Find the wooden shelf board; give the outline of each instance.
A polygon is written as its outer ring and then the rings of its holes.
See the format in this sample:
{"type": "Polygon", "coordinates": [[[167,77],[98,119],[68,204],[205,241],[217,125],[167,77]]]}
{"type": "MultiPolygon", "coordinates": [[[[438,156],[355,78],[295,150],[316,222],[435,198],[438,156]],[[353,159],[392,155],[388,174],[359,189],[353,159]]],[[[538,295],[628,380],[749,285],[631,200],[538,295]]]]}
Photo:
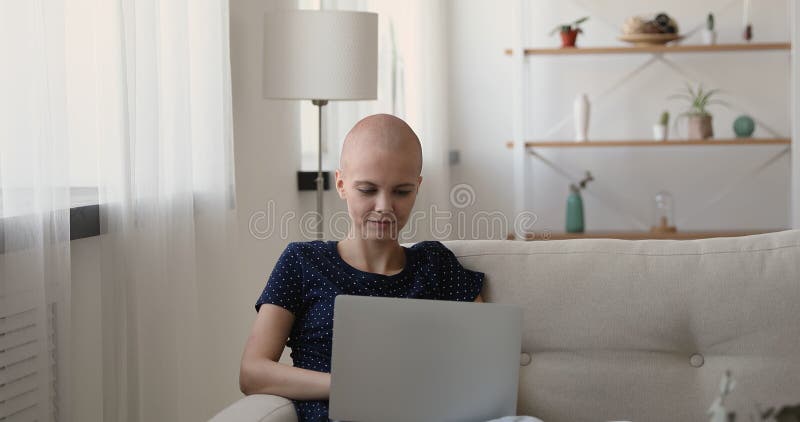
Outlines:
{"type": "MultiPolygon", "coordinates": [[[[785,138],[737,138],[731,139],[691,140],[672,140],[666,141],[644,140],[618,140],[577,142],[575,141],[525,141],[525,147],[548,148],[575,148],[598,147],[654,147],[677,146],[720,146],[743,145],[791,145],[791,139],[785,138]]],[[[514,148],[514,142],[509,140],[506,144],[506,148],[514,148]]]]}
{"type": "MultiPolygon", "coordinates": [[[[571,55],[594,54],[622,54],[663,53],[685,53],[708,52],[754,51],[791,50],[791,43],[750,43],[748,44],[727,44],[705,45],[683,45],[679,44],[673,45],[641,46],[597,47],[557,48],[525,48],[525,55],[571,55]]],[[[512,55],[514,50],[506,48],[505,55],[512,55]]]]}
{"type": "MultiPolygon", "coordinates": [[[[781,229],[774,229],[772,230],[721,231],[690,231],[671,233],[658,233],[629,231],[613,232],[560,233],[533,233],[526,235],[526,241],[582,239],[610,239],[633,240],[659,239],[686,240],[711,238],[720,237],[732,237],[752,235],[773,232],[783,230],[781,229]]],[[[516,236],[509,234],[508,239],[513,240],[516,236]]]]}

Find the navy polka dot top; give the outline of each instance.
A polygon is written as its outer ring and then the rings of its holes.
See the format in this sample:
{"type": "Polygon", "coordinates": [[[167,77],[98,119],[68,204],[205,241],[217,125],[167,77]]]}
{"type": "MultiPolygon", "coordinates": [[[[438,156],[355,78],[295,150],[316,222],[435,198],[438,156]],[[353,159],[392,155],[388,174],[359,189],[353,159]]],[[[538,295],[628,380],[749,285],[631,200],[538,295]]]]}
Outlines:
{"type": "MultiPolygon", "coordinates": [[[[438,241],[424,241],[405,249],[406,263],[402,272],[392,275],[384,275],[361,271],[347,264],[340,256],[337,249],[337,241],[318,241],[294,242],[288,245],[277,262],[261,295],[256,304],[256,311],[265,303],[281,306],[294,314],[295,320],[286,346],[290,347],[294,366],[317,371],[330,373],[334,298],[339,294],[369,296],[415,298],[460,301],[474,301],[481,291],[485,273],[468,270],[462,267],[453,253],[438,241]]],[[[300,421],[328,421],[328,401],[293,401],[300,421]]]]}

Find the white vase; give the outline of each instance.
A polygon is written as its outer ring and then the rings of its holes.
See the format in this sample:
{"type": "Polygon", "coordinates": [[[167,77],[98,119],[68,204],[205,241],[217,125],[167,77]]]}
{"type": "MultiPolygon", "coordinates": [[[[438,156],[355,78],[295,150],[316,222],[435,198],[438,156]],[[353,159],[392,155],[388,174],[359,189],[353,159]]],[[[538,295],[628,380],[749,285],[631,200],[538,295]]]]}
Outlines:
{"type": "Polygon", "coordinates": [[[584,142],[588,140],[588,131],[590,111],[590,104],[586,94],[579,94],[574,101],[574,113],[575,135],[575,142],[584,142]]]}
{"type": "Polygon", "coordinates": [[[665,125],[658,124],[654,124],[653,127],[653,134],[654,140],[659,141],[666,141],[668,134],[668,127],[665,125]]]}
{"type": "Polygon", "coordinates": [[[716,31],[705,28],[701,32],[703,44],[708,45],[712,45],[716,44],[717,39],[717,35],[716,31]]]}

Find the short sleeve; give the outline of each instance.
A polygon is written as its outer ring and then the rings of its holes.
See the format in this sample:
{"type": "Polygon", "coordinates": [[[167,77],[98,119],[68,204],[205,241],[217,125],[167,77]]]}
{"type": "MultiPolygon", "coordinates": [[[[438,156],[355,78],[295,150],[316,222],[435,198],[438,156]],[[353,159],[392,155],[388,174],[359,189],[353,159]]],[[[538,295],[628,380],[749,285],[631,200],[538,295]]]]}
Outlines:
{"type": "Polygon", "coordinates": [[[256,303],[255,308],[257,312],[260,309],[261,305],[266,303],[281,306],[296,315],[303,301],[303,283],[302,274],[298,251],[297,244],[293,242],[288,245],[279,258],[268,280],[264,289],[256,303]]]}
{"type": "Polygon", "coordinates": [[[466,269],[462,266],[452,251],[439,242],[435,242],[435,253],[437,256],[437,267],[436,272],[439,276],[436,298],[440,300],[463,301],[474,301],[481,292],[485,275],[483,272],[479,272],[466,269]]]}

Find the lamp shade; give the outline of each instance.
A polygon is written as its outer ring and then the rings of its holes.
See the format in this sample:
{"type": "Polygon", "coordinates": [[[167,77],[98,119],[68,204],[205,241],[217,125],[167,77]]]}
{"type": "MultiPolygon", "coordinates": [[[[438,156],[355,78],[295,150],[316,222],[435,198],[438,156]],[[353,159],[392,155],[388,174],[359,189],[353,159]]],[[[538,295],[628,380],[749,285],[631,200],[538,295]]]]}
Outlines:
{"type": "Polygon", "coordinates": [[[326,100],[364,100],[377,98],[378,28],[378,15],[374,13],[324,10],[285,10],[265,14],[263,98],[326,100]]]}

